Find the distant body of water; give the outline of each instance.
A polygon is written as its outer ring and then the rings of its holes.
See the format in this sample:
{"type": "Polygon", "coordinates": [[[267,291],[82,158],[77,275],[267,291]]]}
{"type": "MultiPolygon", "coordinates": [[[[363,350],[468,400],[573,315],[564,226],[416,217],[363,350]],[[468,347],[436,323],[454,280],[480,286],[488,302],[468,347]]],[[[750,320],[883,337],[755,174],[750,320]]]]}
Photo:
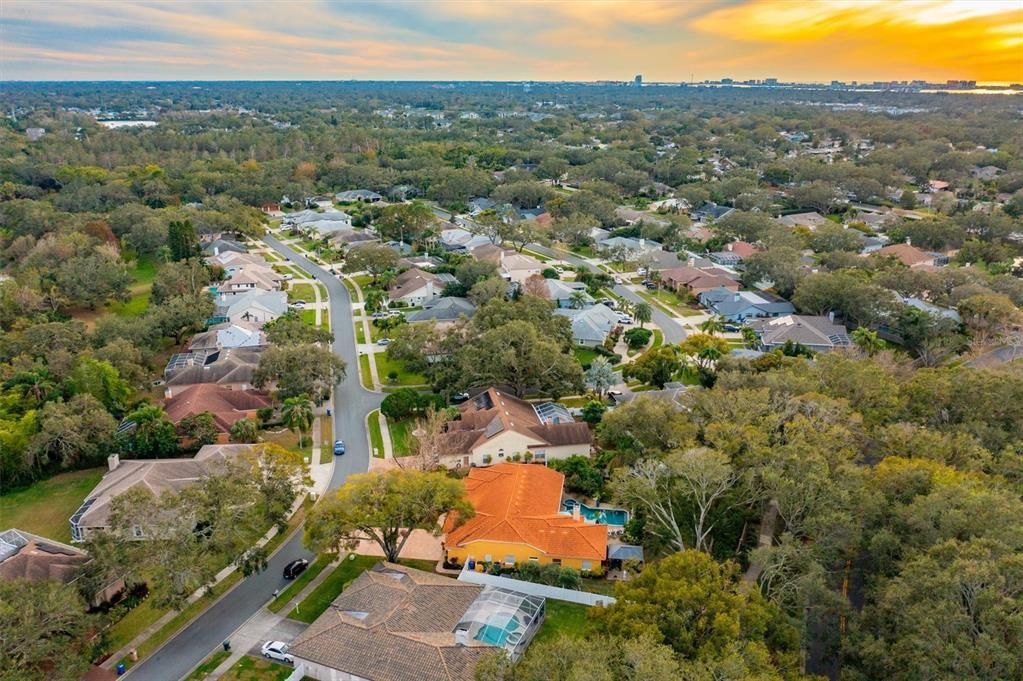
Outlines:
{"type": "Polygon", "coordinates": [[[111,121],[98,121],[99,124],[107,128],[113,129],[131,127],[153,127],[157,125],[157,121],[145,120],[115,120],[111,121]]]}

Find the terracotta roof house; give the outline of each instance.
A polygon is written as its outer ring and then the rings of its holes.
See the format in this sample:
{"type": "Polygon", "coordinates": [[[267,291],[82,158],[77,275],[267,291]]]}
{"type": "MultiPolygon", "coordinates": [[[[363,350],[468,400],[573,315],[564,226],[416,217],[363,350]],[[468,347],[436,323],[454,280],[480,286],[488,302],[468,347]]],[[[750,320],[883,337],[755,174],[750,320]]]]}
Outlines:
{"type": "Polygon", "coordinates": [[[311,626],[294,640],[288,650],[301,674],[319,681],[474,681],[476,666],[482,658],[503,649],[515,660],[524,651],[544,620],[545,599],[500,588],[472,584],[383,561],[359,575],[311,626]]]}
{"type": "Polygon", "coordinates": [[[687,266],[661,271],[661,281],[664,286],[676,291],[684,290],[695,296],[716,288],[722,288],[732,291],[738,291],[740,287],[740,282],[732,276],[725,276],[726,272],[717,268],[703,269],[687,266]]]}
{"type": "Polygon", "coordinates": [[[723,251],[708,254],[708,257],[715,263],[726,266],[739,266],[745,258],[761,251],[748,242],[740,241],[736,241],[726,245],[723,251]]]}
{"type": "Polygon", "coordinates": [[[185,418],[207,412],[212,414],[216,428],[225,442],[231,427],[237,422],[243,419],[255,419],[258,409],[272,406],[272,401],[267,393],[253,390],[235,390],[215,384],[206,383],[193,385],[183,389],[165,402],[165,410],[170,420],[176,424],[185,418]]]}
{"type": "Polygon", "coordinates": [[[531,454],[533,459],[540,462],[552,459],[561,459],[576,455],[588,456],[591,449],[592,435],[587,424],[575,421],[567,409],[555,403],[533,404],[504,393],[495,388],[490,388],[459,406],[460,418],[446,423],[445,444],[441,462],[450,468],[488,465],[501,462],[515,455],[531,454]]]}
{"type": "Polygon", "coordinates": [[[172,397],[191,386],[199,384],[215,384],[223,387],[241,391],[253,389],[252,381],[261,356],[261,350],[241,348],[219,350],[214,352],[200,351],[174,354],[170,359],[164,371],[167,397],[172,397]]]}
{"type": "Polygon", "coordinates": [[[495,562],[510,566],[520,562],[556,563],[581,570],[591,570],[600,566],[607,556],[607,525],[590,522],[562,508],[563,474],[541,465],[504,463],[486,468],[473,468],[465,480],[467,498],[475,510],[475,515],[460,525],[454,513],[445,520],[445,549],[447,562],[458,564],[495,562]]]}
{"type": "Polygon", "coordinates": [[[409,306],[419,306],[432,299],[440,297],[447,284],[457,280],[450,274],[437,274],[416,268],[412,268],[398,275],[387,292],[388,300],[393,303],[402,303],[409,306]]]}
{"type": "Polygon", "coordinates": [[[783,226],[793,228],[799,226],[808,227],[811,231],[831,221],[826,218],[817,212],[806,212],[804,213],[793,214],[782,216],[777,218],[777,222],[783,226]]]}
{"type": "Polygon", "coordinates": [[[760,345],[765,351],[784,347],[787,342],[801,345],[815,352],[826,352],[837,348],[848,347],[852,344],[845,327],[824,316],[810,316],[793,314],[775,318],[750,320],[749,325],[757,333],[760,345]]]}
{"type": "Polygon", "coordinates": [[[948,263],[948,257],[940,254],[926,252],[907,243],[886,246],[874,252],[878,256],[894,256],[909,268],[934,267],[948,263]]]}
{"type": "MultiPolygon", "coordinates": [[[[167,490],[180,490],[195,483],[203,476],[216,469],[216,464],[249,452],[252,446],[247,444],[204,445],[193,458],[121,460],[117,454],[108,457],[109,470],[70,519],[72,542],[86,541],[91,533],[108,527],[112,499],[133,487],[143,487],[158,495],[167,490]]],[[[141,525],[133,531],[133,539],[146,539],[144,529],[141,525]]]]}

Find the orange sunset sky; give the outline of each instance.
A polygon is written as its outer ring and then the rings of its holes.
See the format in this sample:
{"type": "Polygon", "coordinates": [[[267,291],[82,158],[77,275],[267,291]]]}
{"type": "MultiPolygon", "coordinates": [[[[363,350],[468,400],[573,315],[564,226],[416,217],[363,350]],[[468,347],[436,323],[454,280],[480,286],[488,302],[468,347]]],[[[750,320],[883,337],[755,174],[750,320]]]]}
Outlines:
{"type": "Polygon", "coordinates": [[[853,80],[966,79],[992,83],[1023,82],[1023,0],[823,0],[816,2],[768,0],[617,1],[429,2],[63,2],[4,0],[0,5],[0,78],[7,80],[122,79],[355,79],[576,80],[627,79],[640,72],[647,81],[765,78],[808,81],[853,80]]]}

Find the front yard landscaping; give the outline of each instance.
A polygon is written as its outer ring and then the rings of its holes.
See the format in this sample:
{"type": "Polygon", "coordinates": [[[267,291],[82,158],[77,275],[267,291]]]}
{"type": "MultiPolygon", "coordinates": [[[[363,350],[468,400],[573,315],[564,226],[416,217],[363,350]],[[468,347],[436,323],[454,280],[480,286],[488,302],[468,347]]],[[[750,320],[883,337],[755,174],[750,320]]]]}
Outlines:
{"type": "Polygon", "coordinates": [[[564,635],[580,637],[585,635],[593,629],[593,624],[587,616],[588,607],[584,605],[562,601],[547,599],[545,606],[546,611],[544,624],[534,639],[532,645],[542,641],[554,639],[560,635],[564,635]]]}
{"type": "Polygon", "coordinates": [[[298,283],[289,285],[287,293],[289,302],[294,302],[300,300],[310,303],[315,302],[315,292],[312,285],[307,283],[298,283]]]}
{"type": "Polygon", "coordinates": [[[406,370],[404,361],[388,359],[386,352],[374,353],[377,366],[377,372],[381,382],[390,385],[411,386],[428,384],[425,376],[410,372],[406,370]],[[392,372],[396,374],[392,381],[391,376],[392,372]]]}
{"type": "Polygon", "coordinates": [[[230,652],[225,651],[221,649],[208,657],[186,677],[184,681],[205,681],[214,670],[230,656],[230,652]]]}
{"type": "Polygon", "coordinates": [[[411,431],[415,428],[416,419],[412,417],[397,420],[387,419],[394,457],[400,457],[412,455],[412,444],[413,446],[411,431]]]}
{"type": "Polygon", "coordinates": [[[371,450],[374,456],[380,458],[384,458],[384,452],[382,434],[378,418],[379,410],[373,410],[367,417],[368,428],[371,450]]]}
{"type": "Polygon", "coordinates": [[[286,681],[294,671],[293,667],[264,658],[247,655],[237,660],[239,661],[219,678],[223,681],[286,681]]]}
{"type": "Polygon", "coordinates": [[[347,584],[382,559],[378,557],[350,554],[317,587],[288,614],[289,618],[304,622],[311,623],[324,612],[343,590],[347,584]]]}

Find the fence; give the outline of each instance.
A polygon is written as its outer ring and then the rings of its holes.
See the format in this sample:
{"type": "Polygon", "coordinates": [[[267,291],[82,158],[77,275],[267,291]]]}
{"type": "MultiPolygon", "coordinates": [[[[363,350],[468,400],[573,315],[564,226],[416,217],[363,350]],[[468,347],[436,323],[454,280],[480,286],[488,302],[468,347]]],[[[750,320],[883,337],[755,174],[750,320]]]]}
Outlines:
{"type": "Polygon", "coordinates": [[[604,606],[617,602],[614,597],[602,594],[597,594],[541,584],[500,576],[477,572],[463,567],[457,580],[474,584],[498,587],[526,594],[591,606],[604,606]]]}

